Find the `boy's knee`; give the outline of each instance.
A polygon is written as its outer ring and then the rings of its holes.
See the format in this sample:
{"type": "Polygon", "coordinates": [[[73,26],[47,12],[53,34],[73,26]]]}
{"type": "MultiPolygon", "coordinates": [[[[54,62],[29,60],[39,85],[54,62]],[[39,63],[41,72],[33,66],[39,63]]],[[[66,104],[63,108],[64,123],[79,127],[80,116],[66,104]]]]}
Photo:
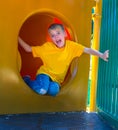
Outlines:
{"type": "Polygon", "coordinates": [[[38,82],[47,81],[42,83],[49,83],[50,77],[48,75],[44,74],[40,74],[36,76],[36,79],[38,82]]]}
{"type": "Polygon", "coordinates": [[[38,76],[37,74],[36,80],[40,87],[41,88],[47,91],[48,91],[49,83],[50,83],[50,79],[48,75],[43,74],[39,74],[38,76]]]}
{"type": "Polygon", "coordinates": [[[50,82],[49,89],[48,90],[48,94],[52,96],[56,96],[59,92],[60,91],[60,87],[58,83],[56,82],[50,82]]]}

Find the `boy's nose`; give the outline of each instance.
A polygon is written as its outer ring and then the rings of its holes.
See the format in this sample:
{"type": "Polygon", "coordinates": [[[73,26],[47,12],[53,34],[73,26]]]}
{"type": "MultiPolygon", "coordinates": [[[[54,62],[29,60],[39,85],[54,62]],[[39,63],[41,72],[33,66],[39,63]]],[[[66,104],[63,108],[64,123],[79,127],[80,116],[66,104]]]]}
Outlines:
{"type": "Polygon", "coordinates": [[[55,35],[55,38],[58,38],[58,35],[55,35]]]}

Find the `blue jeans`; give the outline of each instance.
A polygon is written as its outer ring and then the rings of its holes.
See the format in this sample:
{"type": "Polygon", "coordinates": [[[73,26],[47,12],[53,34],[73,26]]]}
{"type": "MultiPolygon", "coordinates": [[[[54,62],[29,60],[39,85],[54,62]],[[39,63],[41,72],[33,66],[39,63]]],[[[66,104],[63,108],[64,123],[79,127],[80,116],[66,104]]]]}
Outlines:
{"type": "Polygon", "coordinates": [[[31,80],[30,77],[31,76],[27,76],[23,77],[24,80],[29,87],[39,94],[43,95],[46,94],[53,96],[55,96],[59,93],[60,89],[60,87],[58,83],[51,80],[51,79],[48,75],[44,74],[40,74],[38,75],[37,75],[35,80],[31,80]]]}

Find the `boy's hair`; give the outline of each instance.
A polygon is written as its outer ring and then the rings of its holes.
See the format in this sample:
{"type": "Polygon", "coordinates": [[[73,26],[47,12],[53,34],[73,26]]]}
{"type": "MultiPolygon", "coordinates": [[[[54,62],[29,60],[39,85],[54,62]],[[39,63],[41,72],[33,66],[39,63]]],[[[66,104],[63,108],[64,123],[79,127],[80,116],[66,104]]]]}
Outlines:
{"type": "Polygon", "coordinates": [[[48,27],[48,30],[52,29],[50,30],[55,29],[58,27],[62,27],[61,28],[64,32],[64,26],[62,24],[56,23],[54,23],[52,24],[48,27]]]}

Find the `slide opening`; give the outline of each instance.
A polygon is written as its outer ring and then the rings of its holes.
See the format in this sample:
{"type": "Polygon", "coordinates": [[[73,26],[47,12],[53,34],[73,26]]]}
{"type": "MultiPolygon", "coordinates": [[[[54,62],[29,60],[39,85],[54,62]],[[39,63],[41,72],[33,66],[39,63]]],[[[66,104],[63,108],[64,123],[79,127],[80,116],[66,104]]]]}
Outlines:
{"type": "MultiPolygon", "coordinates": [[[[74,40],[75,40],[74,35],[74,34],[68,24],[61,18],[52,13],[52,14],[48,13],[38,13],[34,14],[25,20],[25,21],[21,27],[19,34],[20,37],[26,42],[30,45],[33,46],[38,45],[42,45],[44,42],[49,41],[50,41],[50,39],[48,35],[48,31],[47,30],[49,25],[53,23],[62,23],[65,27],[67,34],[67,39],[74,40]]],[[[25,52],[19,45],[18,47],[21,57],[21,68],[20,72],[21,76],[28,75],[30,75],[32,79],[34,79],[36,75],[37,70],[42,64],[42,62],[40,58],[33,58],[32,54],[25,52]]]]}

